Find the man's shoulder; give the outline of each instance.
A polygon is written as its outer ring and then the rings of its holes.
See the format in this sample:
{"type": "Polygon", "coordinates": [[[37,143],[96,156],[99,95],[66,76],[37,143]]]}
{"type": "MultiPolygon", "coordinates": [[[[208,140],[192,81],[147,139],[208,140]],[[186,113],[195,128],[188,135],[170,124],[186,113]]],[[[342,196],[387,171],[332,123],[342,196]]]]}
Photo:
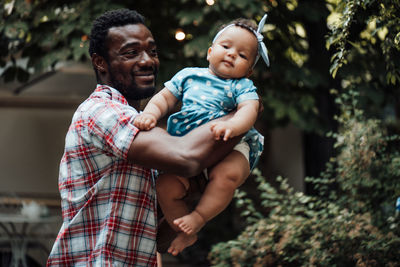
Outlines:
{"type": "Polygon", "coordinates": [[[138,111],[127,103],[122,102],[117,100],[112,97],[106,92],[102,91],[98,92],[94,91],[84,102],[82,102],[79,106],[75,112],[73,117],[72,122],[80,121],[82,123],[92,123],[96,122],[107,123],[111,123],[118,120],[131,121],[138,113],[138,111]]]}
{"type": "Polygon", "coordinates": [[[98,85],[93,93],[78,107],[78,111],[83,111],[87,112],[91,111],[95,111],[99,109],[106,109],[110,108],[118,110],[119,109],[125,109],[129,110],[136,111],[134,108],[129,105],[125,97],[117,90],[113,88],[106,85],[98,85]]]}

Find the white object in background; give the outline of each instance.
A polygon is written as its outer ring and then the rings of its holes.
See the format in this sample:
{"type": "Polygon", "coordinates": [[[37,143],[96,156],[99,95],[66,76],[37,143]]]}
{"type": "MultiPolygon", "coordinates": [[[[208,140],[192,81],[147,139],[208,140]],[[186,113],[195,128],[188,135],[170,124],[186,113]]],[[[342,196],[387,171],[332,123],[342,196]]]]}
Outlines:
{"type": "Polygon", "coordinates": [[[28,203],[24,201],[22,203],[21,214],[31,219],[37,219],[40,217],[48,215],[48,210],[46,206],[41,205],[34,201],[31,201],[28,203]]]}

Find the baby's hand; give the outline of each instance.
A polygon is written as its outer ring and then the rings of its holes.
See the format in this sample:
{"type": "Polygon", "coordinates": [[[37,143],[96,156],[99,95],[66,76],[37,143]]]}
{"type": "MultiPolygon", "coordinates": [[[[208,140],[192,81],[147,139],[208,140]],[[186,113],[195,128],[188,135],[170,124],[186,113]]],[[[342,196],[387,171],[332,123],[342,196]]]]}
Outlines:
{"type": "Polygon", "coordinates": [[[226,141],[230,138],[232,138],[236,136],[234,125],[232,122],[226,121],[219,121],[217,122],[213,122],[211,125],[211,130],[213,133],[216,140],[219,140],[222,136],[223,138],[223,140],[226,141]]]}
{"type": "Polygon", "coordinates": [[[152,114],[144,112],[138,115],[137,115],[134,121],[134,125],[140,129],[141,130],[146,130],[146,131],[151,129],[154,128],[157,122],[157,121],[154,115],[152,115],[152,114]]]}

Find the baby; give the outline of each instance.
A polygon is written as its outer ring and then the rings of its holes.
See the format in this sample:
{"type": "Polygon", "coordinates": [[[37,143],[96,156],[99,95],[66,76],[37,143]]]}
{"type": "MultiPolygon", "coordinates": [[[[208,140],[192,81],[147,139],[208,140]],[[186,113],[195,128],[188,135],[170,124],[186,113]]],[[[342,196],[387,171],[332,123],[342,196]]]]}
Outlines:
{"type": "Polygon", "coordinates": [[[267,52],[260,33],[266,18],[266,14],[261,21],[258,28],[251,20],[243,19],[238,19],[225,26],[217,33],[207,54],[209,68],[186,68],[180,71],[169,81],[165,83],[165,87],[150,100],[142,113],[135,118],[134,124],[142,130],[148,130],[156,126],[157,121],[174,108],[178,101],[182,101],[182,107],[180,111],[170,116],[168,120],[167,130],[170,134],[180,136],[185,134],[196,127],[209,121],[226,115],[236,109],[234,115],[227,120],[213,122],[211,128],[216,139],[226,140],[244,134],[243,138],[230,154],[220,162],[205,172],[208,182],[204,192],[194,210],[190,212],[183,199],[186,195],[189,188],[189,179],[169,174],[161,174],[156,183],[158,201],[166,220],[177,233],[176,237],[171,243],[167,251],[175,256],[188,246],[192,245],[197,239],[196,233],[210,220],[224,210],[232,200],[235,191],[246,179],[256,164],[263,149],[263,137],[253,127],[258,114],[259,104],[258,95],[252,81],[247,78],[252,74],[253,68],[261,54],[265,62],[269,65],[267,52]]]}

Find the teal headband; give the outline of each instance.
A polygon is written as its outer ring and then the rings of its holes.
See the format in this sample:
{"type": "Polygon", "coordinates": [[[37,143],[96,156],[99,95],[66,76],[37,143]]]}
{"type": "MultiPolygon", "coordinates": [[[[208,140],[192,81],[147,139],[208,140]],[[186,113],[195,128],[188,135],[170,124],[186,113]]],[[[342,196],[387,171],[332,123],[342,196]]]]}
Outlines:
{"type": "MultiPolygon", "coordinates": [[[[260,56],[260,54],[268,67],[271,65],[270,64],[268,56],[268,51],[263,41],[263,37],[261,33],[262,30],[264,26],[265,22],[267,18],[267,14],[265,14],[258,24],[258,28],[257,31],[252,30],[253,34],[256,36],[258,43],[258,52],[254,65],[256,64],[260,56]]],[[[229,24],[218,32],[215,36],[212,42],[213,44],[219,36],[228,28],[232,26],[237,26],[234,24],[229,24]]]]}

